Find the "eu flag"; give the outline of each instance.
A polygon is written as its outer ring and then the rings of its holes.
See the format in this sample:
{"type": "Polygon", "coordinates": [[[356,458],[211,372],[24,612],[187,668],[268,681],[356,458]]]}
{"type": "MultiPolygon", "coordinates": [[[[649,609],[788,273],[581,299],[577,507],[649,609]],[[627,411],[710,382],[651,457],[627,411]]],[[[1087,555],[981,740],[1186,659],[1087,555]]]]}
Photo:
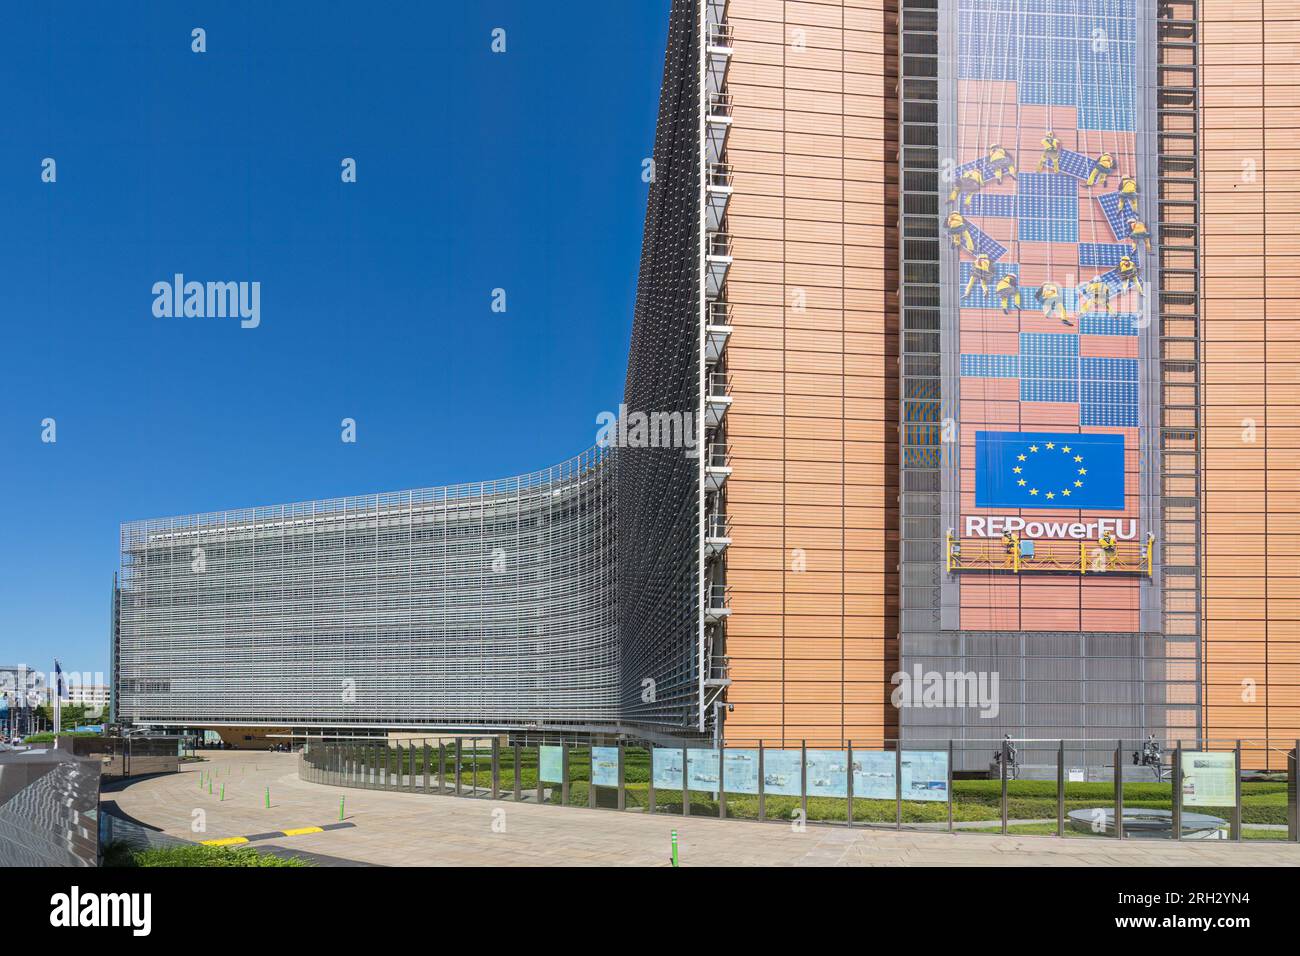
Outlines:
{"type": "Polygon", "coordinates": [[[1098,434],[981,431],[976,433],[976,474],[975,503],[977,507],[1112,510],[1123,510],[1125,506],[1124,435],[1098,434]]]}

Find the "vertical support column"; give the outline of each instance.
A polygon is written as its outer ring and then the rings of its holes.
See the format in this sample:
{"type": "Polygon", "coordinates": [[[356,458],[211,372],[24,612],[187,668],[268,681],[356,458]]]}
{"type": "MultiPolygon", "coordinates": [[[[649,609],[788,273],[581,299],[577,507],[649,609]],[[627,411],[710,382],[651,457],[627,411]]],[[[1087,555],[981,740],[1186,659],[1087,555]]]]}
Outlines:
{"type": "Polygon", "coordinates": [[[423,785],[422,789],[427,794],[430,790],[430,773],[431,749],[427,739],[423,746],[423,785]]]}
{"type": "Polygon", "coordinates": [[[1123,821],[1123,770],[1122,757],[1123,743],[1122,739],[1117,742],[1115,753],[1114,782],[1115,788],[1115,835],[1117,839],[1123,839],[1124,834],[1123,821]]]}
{"type": "Polygon", "coordinates": [[[589,747],[589,770],[588,793],[588,808],[595,809],[597,805],[595,777],[595,758],[594,753],[595,747],[593,741],[589,747]]]}
{"type": "Polygon", "coordinates": [[[758,743],[758,817],[759,821],[766,821],[765,807],[764,760],[764,742],[760,739],[758,743]]]}
{"type": "Polygon", "coordinates": [[[1300,777],[1296,777],[1300,769],[1300,739],[1296,739],[1292,752],[1288,756],[1288,839],[1294,843],[1300,843],[1300,777]]]}
{"type": "Polygon", "coordinates": [[[446,783],[446,742],[440,739],[438,747],[438,788],[439,792],[446,792],[447,788],[446,783]]]}
{"type": "Polygon", "coordinates": [[[409,774],[408,791],[415,792],[417,788],[416,783],[416,744],[414,740],[408,742],[408,764],[409,774]]]}

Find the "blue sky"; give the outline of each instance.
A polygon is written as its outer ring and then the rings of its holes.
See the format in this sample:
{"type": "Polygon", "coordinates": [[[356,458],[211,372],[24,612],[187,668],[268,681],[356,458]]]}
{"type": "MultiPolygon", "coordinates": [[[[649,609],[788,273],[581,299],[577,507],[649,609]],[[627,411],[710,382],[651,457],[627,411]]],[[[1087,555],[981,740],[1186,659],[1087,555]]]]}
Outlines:
{"type": "Polygon", "coordinates": [[[109,601],[121,521],[502,477],[551,465],[593,444],[598,412],[616,408],[622,392],[647,189],[640,166],[652,147],[670,2],[643,0],[607,8],[593,21],[589,5],[513,0],[467,3],[83,3],[9,6],[0,36],[0,314],[5,334],[0,356],[0,661],[47,668],[56,654],[68,670],[107,670],[109,601]],[[180,272],[190,280],[261,282],[261,326],[242,330],[237,319],[154,318],[152,286],[180,272]],[[357,183],[339,180],[344,156],[357,160],[357,183]],[[344,417],[357,420],[357,443],[339,440],[344,417]],[[190,51],[194,27],[206,29],[207,53],[190,51]],[[506,53],[491,53],[491,31],[505,29],[506,53]],[[56,159],[57,182],[40,181],[45,157],[56,159]],[[506,290],[506,314],[490,310],[494,288],[506,290]],[[45,418],[56,420],[56,443],[41,442],[45,418]]]}

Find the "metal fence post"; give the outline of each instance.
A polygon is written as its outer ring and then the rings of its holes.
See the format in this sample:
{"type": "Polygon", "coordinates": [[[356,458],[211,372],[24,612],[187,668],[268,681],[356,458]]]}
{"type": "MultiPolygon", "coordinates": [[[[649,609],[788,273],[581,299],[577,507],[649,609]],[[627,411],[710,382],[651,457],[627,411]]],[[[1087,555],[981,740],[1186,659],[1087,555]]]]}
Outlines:
{"type": "Polygon", "coordinates": [[[690,816],[690,805],[688,783],[689,774],[688,771],[688,748],[683,747],[681,752],[683,760],[681,785],[682,807],[682,816],[690,816]]]}
{"type": "Polygon", "coordinates": [[[647,744],[646,748],[650,765],[648,795],[647,800],[647,813],[654,813],[656,805],[656,794],[654,770],[654,748],[652,744],[647,744]]]}
{"type": "Polygon", "coordinates": [[[1123,839],[1124,834],[1123,821],[1123,768],[1122,757],[1123,743],[1122,739],[1117,741],[1117,746],[1115,752],[1115,766],[1114,770],[1115,788],[1115,806],[1114,810],[1115,822],[1115,835],[1117,839],[1123,839]]]}
{"type": "Polygon", "coordinates": [[[621,740],[616,744],[617,750],[617,765],[618,781],[617,808],[620,812],[626,809],[626,789],[624,755],[624,746],[621,740]]]}
{"type": "Polygon", "coordinates": [[[1241,758],[1241,740],[1237,739],[1235,744],[1234,761],[1234,807],[1232,825],[1232,839],[1239,842],[1242,838],[1242,825],[1241,758]]]}
{"type": "Polygon", "coordinates": [[[801,739],[801,745],[800,749],[801,757],[801,822],[806,825],[808,821],[807,796],[806,739],[801,739]]]}
{"type": "Polygon", "coordinates": [[[1182,749],[1181,738],[1176,743],[1171,771],[1171,797],[1173,840],[1182,840],[1182,790],[1181,786],[1182,770],[1182,749]]]}
{"type": "Polygon", "coordinates": [[[948,804],[947,808],[948,818],[948,833],[954,832],[954,804],[953,781],[954,746],[952,739],[950,737],[948,747],[947,774],[947,786],[948,804]]]}
{"type": "Polygon", "coordinates": [[[1288,756],[1288,816],[1289,832],[1288,836],[1291,842],[1300,842],[1300,788],[1297,774],[1300,770],[1300,738],[1294,741],[1294,748],[1288,756]]]}
{"type": "Polygon", "coordinates": [[[594,753],[595,747],[593,741],[589,748],[589,771],[588,794],[588,808],[595,809],[597,805],[596,796],[595,776],[594,771],[595,758],[594,753]]]}
{"type": "Polygon", "coordinates": [[[520,758],[520,745],[517,739],[513,741],[512,747],[514,764],[513,775],[513,799],[516,801],[522,801],[521,773],[520,758]]]}
{"type": "Polygon", "coordinates": [[[498,799],[500,791],[500,742],[499,737],[492,737],[491,760],[491,771],[492,775],[491,794],[492,799],[498,799]]]}
{"type": "Polygon", "coordinates": [[[1002,742],[1001,758],[999,764],[1001,786],[1000,790],[1001,810],[1001,833],[1005,836],[1008,832],[1008,794],[1007,767],[1009,759],[1009,742],[1004,738],[1002,742]]]}
{"type": "Polygon", "coordinates": [[[1057,836],[1064,838],[1065,816],[1065,751],[1064,742],[1062,738],[1059,742],[1057,761],[1057,836]]]}
{"type": "Polygon", "coordinates": [[[540,751],[541,745],[540,742],[537,747],[537,803],[540,804],[544,802],[545,796],[545,789],[541,769],[541,755],[540,751]]]}
{"type": "Polygon", "coordinates": [[[446,745],[445,740],[439,739],[438,774],[438,788],[439,792],[446,792],[447,788],[446,781],[446,745]]]}
{"type": "Polygon", "coordinates": [[[423,792],[428,793],[430,790],[430,773],[431,751],[430,746],[426,738],[423,747],[423,792]]]}
{"type": "Polygon", "coordinates": [[[718,814],[720,819],[726,819],[725,763],[725,746],[718,747],[718,814]]]}
{"type": "Polygon", "coordinates": [[[901,830],[901,823],[902,811],[901,802],[902,792],[901,783],[902,755],[901,740],[896,739],[895,744],[895,751],[896,755],[895,766],[896,790],[896,829],[901,830]]]}
{"type": "Polygon", "coordinates": [[[461,796],[462,780],[462,757],[463,753],[462,738],[458,737],[455,739],[454,754],[454,792],[456,796],[461,796]]]}
{"type": "Polygon", "coordinates": [[[567,805],[569,800],[570,792],[569,755],[569,744],[567,739],[561,741],[562,761],[561,805],[567,805]]]}
{"type": "Polygon", "coordinates": [[[408,760],[410,777],[407,789],[411,792],[415,792],[417,788],[416,781],[416,744],[414,740],[410,740],[408,748],[408,760]]]}
{"type": "Polygon", "coordinates": [[[765,810],[764,759],[764,742],[760,739],[758,743],[758,816],[759,821],[765,821],[766,817],[765,810]]]}
{"type": "Polygon", "coordinates": [[[850,738],[847,742],[846,752],[847,756],[846,767],[846,822],[849,827],[853,827],[854,805],[853,778],[853,743],[850,738]]]}

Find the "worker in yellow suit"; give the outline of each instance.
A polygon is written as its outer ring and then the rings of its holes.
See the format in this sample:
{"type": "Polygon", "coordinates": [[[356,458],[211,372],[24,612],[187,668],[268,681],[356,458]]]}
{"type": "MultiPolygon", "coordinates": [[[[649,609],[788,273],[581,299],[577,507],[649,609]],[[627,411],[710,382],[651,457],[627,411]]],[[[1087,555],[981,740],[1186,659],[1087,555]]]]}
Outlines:
{"type": "Polygon", "coordinates": [[[1079,314],[1085,314],[1092,311],[1100,311],[1104,308],[1110,314],[1115,314],[1115,308],[1110,296],[1110,285],[1099,277],[1095,277],[1083,287],[1084,301],[1079,314]]]}
{"type": "Polygon", "coordinates": [[[960,193],[964,205],[969,208],[974,195],[978,193],[984,184],[983,174],[975,167],[964,172],[953,187],[949,196],[949,203],[956,202],[960,193]]]}
{"type": "Polygon", "coordinates": [[[1122,211],[1127,205],[1135,215],[1138,210],[1138,196],[1139,190],[1137,182],[1133,177],[1127,176],[1121,178],[1119,193],[1120,198],[1119,207],[1122,211]]]}
{"type": "Polygon", "coordinates": [[[1122,292],[1127,292],[1131,283],[1140,295],[1144,292],[1140,278],[1140,270],[1136,263],[1128,254],[1122,256],[1117,268],[1120,280],[1122,292]]]}
{"type": "Polygon", "coordinates": [[[1098,158],[1094,161],[1087,181],[1088,186],[1100,184],[1104,186],[1110,174],[1114,171],[1115,165],[1114,157],[1108,152],[1102,152],[1098,158]]]}
{"type": "Polygon", "coordinates": [[[965,248],[967,252],[973,253],[975,247],[973,239],[965,219],[960,213],[954,210],[948,216],[946,220],[946,227],[948,235],[953,245],[959,248],[965,248]]]}
{"type": "Polygon", "coordinates": [[[1099,537],[1098,544],[1105,557],[1108,562],[1113,561],[1116,555],[1117,549],[1117,541],[1113,533],[1107,531],[1099,537]]]}
{"type": "Polygon", "coordinates": [[[1068,319],[1059,286],[1049,281],[1042,284],[1039,288],[1037,293],[1044,317],[1050,317],[1054,314],[1058,315],[1064,325],[1072,327],[1073,323],[1068,319]]]}
{"type": "Polygon", "coordinates": [[[1135,252],[1138,247],[1140,239],[1143,243],[1147,252],[1151,251],[1152,247],[1149,229],[1142,221],[1136,218],[1128,218],[1129,234],[1125,241],[1132,244],[1135,252]]]}
{"type": "Polygon", "coordinates": [[[1003,314],[1009,313],[1012,304],[1018,311],[1021,307],[1021,295],[1018,285],[1018,277],[1012,273],[1008,273],[999,279],[995,287],[995,293],[1000,299],[1003,314]]]}
{"type": "Polygon", "coordinates": [[[1041,171],[1050,166],[1053,172],[1060,172],[1060,161],[1061,141],[1055,136],[1054,132],[1049,130],[1040,142],[1043,150],[1037,169],[1041,171]]]}
{"type": "Polygon", "coordinates": [[[1001,185],[1004,174],[1009,175],[1012,179],[1016,179],[1016,170],[1014,160],[1000,144],[994,144],[989,147],[987,160],[996,177],[996,181],[1001,185]]]}
{"type": "Polygon", "coordinates": [[[963,294],[963,298],[969,295],[978,279],[983,294],[987,295],[989,291],[989,281],[992,277],[991,262],[989,256],[984,253],[979,253],[974,259],[968,281],[963,294]]]}

